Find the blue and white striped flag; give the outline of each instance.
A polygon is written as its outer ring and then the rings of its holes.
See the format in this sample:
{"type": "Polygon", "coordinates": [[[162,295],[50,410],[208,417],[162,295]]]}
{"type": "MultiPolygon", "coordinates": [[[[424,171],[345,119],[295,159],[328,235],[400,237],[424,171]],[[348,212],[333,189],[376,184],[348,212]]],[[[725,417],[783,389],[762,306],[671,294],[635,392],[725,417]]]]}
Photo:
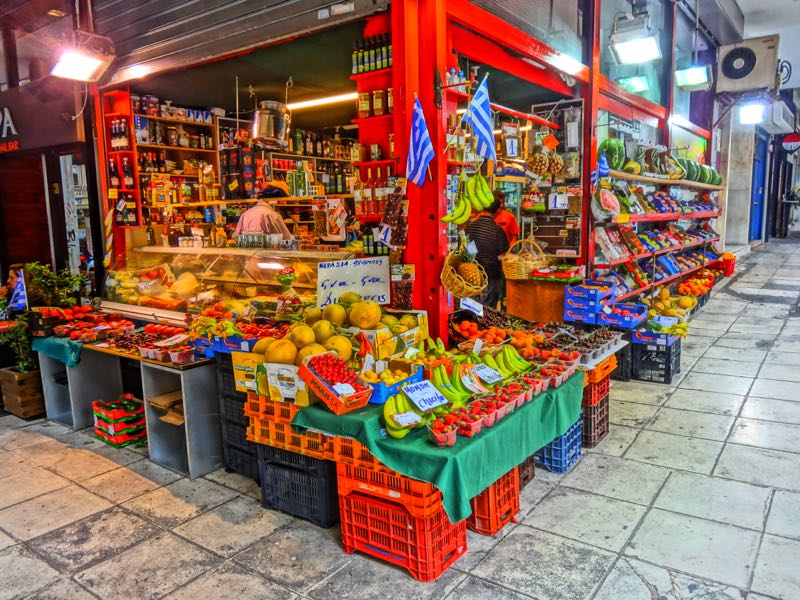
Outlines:
{"type": "Polygon", "coordinates": [[[409,146],[406,169],[406,178],[419,186],[423,185],[428,166],[434,157],[434,150],[425,119],[421,104],[418,97],[415,102],[412,119],[409,146]]]}
{"type": "Polygon", "coordinates": [[[476,142],[476,154],[491,159],[496,162],[496,150],[493,130],[494,124],[488,91],[487,77],[484,78],[467,109],[465,116],[467,123],[471,126],[476,142]]]}

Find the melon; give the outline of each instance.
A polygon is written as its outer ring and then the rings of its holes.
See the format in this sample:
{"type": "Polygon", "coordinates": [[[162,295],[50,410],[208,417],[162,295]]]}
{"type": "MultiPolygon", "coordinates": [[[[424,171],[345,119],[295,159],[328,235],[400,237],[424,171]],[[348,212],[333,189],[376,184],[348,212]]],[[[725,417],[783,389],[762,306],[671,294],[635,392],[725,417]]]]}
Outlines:
{"type": "Polygon", "coordinates": [[[298,351],[296,346],[291,340],[283,338],[272,343],[267,349],[265,353],[265,358],[266,362],[271,363],[294,365],[298,351]]]}
{"type": "Polygon", "coordinates": [[[361,329],[372,330],[379,324],[382,316],[380,305],[373,301],[368,300],[357,302],[352,305],[349,314],[349,320],[351,324],[361,329]]]}

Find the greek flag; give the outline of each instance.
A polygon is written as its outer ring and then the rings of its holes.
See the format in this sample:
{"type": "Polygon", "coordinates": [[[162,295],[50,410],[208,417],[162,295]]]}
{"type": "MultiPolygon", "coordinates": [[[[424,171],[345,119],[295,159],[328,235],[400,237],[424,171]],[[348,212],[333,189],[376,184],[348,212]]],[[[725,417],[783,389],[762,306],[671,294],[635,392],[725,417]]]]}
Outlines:
{"type": "Polygon", "coordinates": [[[407,179],[420,186],[424,184],[427,167],[434,157],[434,150],[425,119],[421,104],[418,97],[415,102],[412,119],[408,154],[407,158],[406,173],[407,179]]]}
{"type": "Polygon", "coordinates": [[[494,122],[491,109],[488,91],[487,79],[485,76],[467,109],[465,116],[467,123],[471,126],[476,143],[476,154],[491,159],[496,162],[496,151],[493,130],[494,122]]]}

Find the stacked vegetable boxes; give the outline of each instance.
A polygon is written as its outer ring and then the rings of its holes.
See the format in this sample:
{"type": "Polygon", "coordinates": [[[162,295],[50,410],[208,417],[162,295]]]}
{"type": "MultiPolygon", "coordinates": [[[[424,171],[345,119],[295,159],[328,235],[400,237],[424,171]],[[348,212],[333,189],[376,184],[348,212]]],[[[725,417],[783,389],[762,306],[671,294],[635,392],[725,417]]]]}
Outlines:
{"type": "Polygon", "coordinates": [[[95,433],[100,440],[111,446],[119,448],[146,441],[146,430],[144,410],[144,405],[129,393],[112,402],[94,401],[92,407],[94,415],[95,433]]]}

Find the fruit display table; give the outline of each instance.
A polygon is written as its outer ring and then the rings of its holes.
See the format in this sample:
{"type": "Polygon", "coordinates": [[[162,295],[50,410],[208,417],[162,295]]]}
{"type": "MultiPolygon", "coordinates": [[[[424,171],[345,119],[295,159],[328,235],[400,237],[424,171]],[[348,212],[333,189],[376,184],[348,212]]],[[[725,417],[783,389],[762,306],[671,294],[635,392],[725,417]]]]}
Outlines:
{"type": "Polygon", "coordinates": [[[316,404],[300,410],[291,424],[298,429],[312,429],[329,435],[353,438],[364,444],[381,463],[409,477],[433,483],[442,491],[444,507],[451,521],[456,522],[466,518],[471,514],[470,500],[556,437],[563,434],[580,418],[584,376],[582,372],[573,376],[558,388],[546,391],[510,414],[490,428],[486,428],[473,438],[459,437],[454,447],[441,448],[432,444],[425,429],[414,430],[401,440],[381,436],[382,406],[371,405],[343,415],[335,415],[323,405],[316,404]]]}
{"type": "Polygon", "coordinates": [[[507,313],[534,322],[563,322],[565,283],[535,280],[506,280],[506,294],[507,313]]]}

